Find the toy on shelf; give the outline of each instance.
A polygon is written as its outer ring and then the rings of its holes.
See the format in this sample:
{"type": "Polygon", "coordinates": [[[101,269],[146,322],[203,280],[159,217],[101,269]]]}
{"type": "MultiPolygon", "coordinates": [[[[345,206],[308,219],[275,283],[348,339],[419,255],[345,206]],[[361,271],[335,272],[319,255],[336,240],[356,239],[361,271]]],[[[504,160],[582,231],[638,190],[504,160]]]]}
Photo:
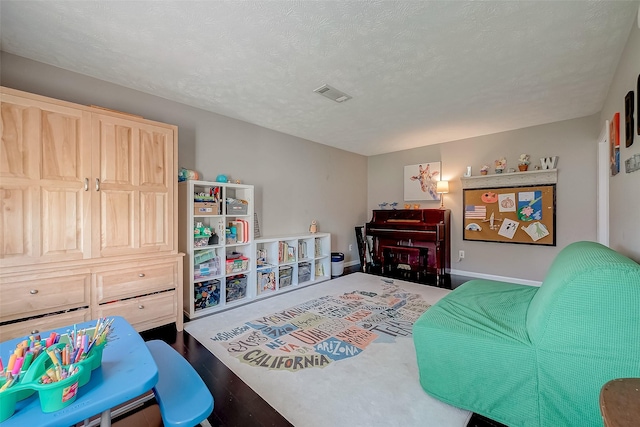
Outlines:
{"type": "Polygon", "coordinates": [[[480,170],[482,176],[483,175],[487,175],[488,173],[489,167],[490,166],[485,164],[485,165],[482,166],[480,170]]]}
{"type": "Polygon", "coordinates": [[[200,176],[198,172],[194,170],[190,170],[180,167],[178,173],[178,182],[182,182],[188,180],[197,180],[201,177],[200,176]]]}
{"type": "Polygon", "coordinates": [[[507,162],[506,158],[503,157],[503,158],[494,161],[495,167],[495,173],[498,174],[502,173],[506,167],[507,162]]]}
{"type": "Polygon", "coordinates": [[[518,160],[518,167],[520,171],[527,171],[528,167],[530,163],[530,156],[527,154],[522,153],[524,154],[521,154],[518,160]]]}
{"type": "Polygon", "coordinates": [[[209,240],[212,236],[212,231],[210,226],[204,226],[202,222],[198,222],[194,228],[194,246],[197,247],[208,246],[209,240]]]}

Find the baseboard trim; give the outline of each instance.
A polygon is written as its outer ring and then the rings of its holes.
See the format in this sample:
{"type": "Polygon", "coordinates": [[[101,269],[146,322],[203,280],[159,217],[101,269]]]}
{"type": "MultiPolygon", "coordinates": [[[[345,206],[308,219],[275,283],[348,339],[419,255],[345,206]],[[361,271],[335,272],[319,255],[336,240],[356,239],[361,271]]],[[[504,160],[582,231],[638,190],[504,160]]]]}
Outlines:
{"type": "Polygon", "coordinates": [[[541,282],[524,279],[502,276],[486,274],[459,270],[451,269],[449,274],[471,277],[481,279],[500,281],[513,283],[539,287],[541,284],[541,282]]]}
{"type": "Polygon", "coordinates": [[[352,260],[350,261],[346,261],[344,262],[344,266],[347,267],[355,265],[359,265],[361,263],[357,260],[352,260]]]}

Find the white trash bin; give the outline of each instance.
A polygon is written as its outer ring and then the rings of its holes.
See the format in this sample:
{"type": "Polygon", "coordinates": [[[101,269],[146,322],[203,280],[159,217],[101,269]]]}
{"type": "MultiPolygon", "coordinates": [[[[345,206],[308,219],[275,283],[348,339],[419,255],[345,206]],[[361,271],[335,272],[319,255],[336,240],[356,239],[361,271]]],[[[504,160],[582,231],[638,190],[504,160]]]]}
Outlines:
{"type": "Polygon", "coordinates": [[[332,277],[337,277],[342,275],[344,271],[344,253],[336,252],[331,252],[331,273],[332,277]]]}

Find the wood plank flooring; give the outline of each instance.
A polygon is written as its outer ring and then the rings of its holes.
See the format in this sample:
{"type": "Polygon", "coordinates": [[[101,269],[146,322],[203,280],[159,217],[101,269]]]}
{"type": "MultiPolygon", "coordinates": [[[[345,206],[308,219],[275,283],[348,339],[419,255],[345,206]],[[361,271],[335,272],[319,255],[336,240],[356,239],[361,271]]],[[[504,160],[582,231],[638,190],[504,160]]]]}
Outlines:
{"type": "MultiPolygon", "coordinates": [[[[185,332],[177,332],[174,325],[162,327],[141,333],[145,340],[158,339],[163,340],[169,344],[188,360],[203,379],[214,397],[214,411],[208,419],[212,426],[237,427],[276,427],[292,425],[194,338],[185,332]]],[[[157,405],[153,399],[131,414],[114,419],[113,427],[151,427],[159,426],[159,416],[157,405]]],[[[507,427],[488,419],[474,414],[466,427],[507,427]]],[[[453,289],[469,279],[461,277],[452,277],[451,283],[453,289]]],[[[359,270],[345,267],[345,275],[359,270]]]]}

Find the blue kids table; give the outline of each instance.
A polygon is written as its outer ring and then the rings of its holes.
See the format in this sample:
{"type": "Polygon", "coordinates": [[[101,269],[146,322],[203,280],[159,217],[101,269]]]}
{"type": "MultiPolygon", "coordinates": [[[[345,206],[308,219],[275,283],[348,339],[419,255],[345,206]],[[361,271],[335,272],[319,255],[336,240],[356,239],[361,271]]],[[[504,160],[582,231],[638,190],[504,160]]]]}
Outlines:
{"type": "MultiPolygon", "coordinates": [[[[152,389],[158,381],[158,370],[154,360],[143,339],[123,317],[115,316],[108,342],[104,349],[101,367],[92,372],[90,382],[79,388],[75,402],[59,411],[48,413],[42,413],[37,392],[29,398],[18,402],[14,415],[0,424],[1,427],[20,426],[70,426],[101,413],[101,426],[111,426],[110,409],[137,397],[152,389]]],[[[24,337],[0,343],[0,355],[7,356],[15,349],[16,344],[24,340],[24,337]]],[[[78,329],[95,327],[96,321],[77,324],[78,329]]],[[[52,330],[60,334],[66,334],[72,326],[52,330]]],[[[49,336],[51,330],[40,334],[43,338],[49,336]]]]}

